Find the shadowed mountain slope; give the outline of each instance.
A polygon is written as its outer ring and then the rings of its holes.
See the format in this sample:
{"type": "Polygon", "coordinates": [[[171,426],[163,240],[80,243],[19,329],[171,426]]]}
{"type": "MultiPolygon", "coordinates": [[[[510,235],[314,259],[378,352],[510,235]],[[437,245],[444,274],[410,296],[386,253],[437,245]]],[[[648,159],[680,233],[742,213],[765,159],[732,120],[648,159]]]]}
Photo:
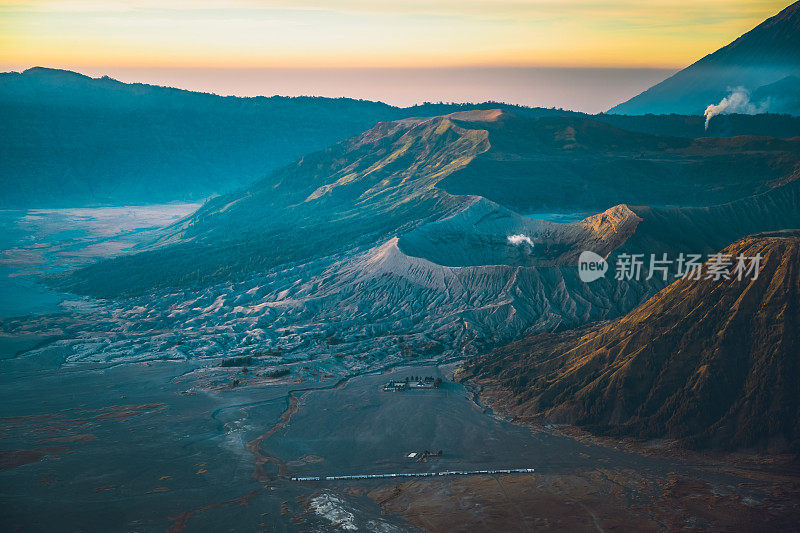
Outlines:
{"type": "MultiPolygon", "coordinates": [[[[687,138],[712,137],[728,137],[748,135],[787,138],[800,137],[800,116],[792,116],[784,114],[773,114],[765,113],[753,115],[741,114],[728,114],[718,115],[705,126],[705,118],[701,115],[681,115],[677,114],[661,115],[650,114],[636,115],[623,115],[607,113],[593,116],[597,120],[625,130],[644,133],[687,138]]],[[[780,93],[782,98],[791,99],[791,89],[780,93]]]]}
{"type": "Polygon", "coordinates": [[[688,445],[742,448],[800,449],[800,259],[800,233],[790,231],[746,237],[722,250],[725,255],[762,256],[762,267],[757,280],[682,279],[675,282],[619,320],[576,333],[537,335],[500,349],[470,364],[468,374],[497,389],[493,394],[499,403],[520,417],[572,423],[602,434],[681,439],[688,445]]]}
{"type": "Polygon", "coordinates": [[[618,204],[664,206],[711,205],[730,201],[769,189],[773,182],[795,172],[800,161],[800,140],[745,137],[689,139],[630,132],[593,119],[574,117],[527,118],[505,113],[500,119],[480,126],[488,131],[491,149],[479,155],[467,166],[442,180],[439,186],[452,194],[483,196],[523,214],[545,211],[601,211],[618,204]]]}
{"type": "MultiPolygon", "coordinates": [[[[751,92],[790,76],[800,76],[800,2],[795,2],[776,15],[763,22],[728,45],[705,57],[669,78],[627,101],[612,108],[609,112],[620,114],[669,114],[702,115],[708,105],[719,103],[733,88],[742,87],[751,92]]],[[[782,101],[777,98],[769,103],[768,111],[777,113],[792,112],[793,109],[782,106],[782,101]]]]}
{"type": "Polygon", "coordinates": [[[624,248],[628,251],[645,252],[656,251],[676,253],[682,252],[711,253],[722,248],[725,244],[750,233],[796,227],[800,226],[800,181],[796,180],[767,192],[724,204],[707,207],[661,209],[644,207],[632,208],[643,220],[637,231],[626,243],[624,248]]]}

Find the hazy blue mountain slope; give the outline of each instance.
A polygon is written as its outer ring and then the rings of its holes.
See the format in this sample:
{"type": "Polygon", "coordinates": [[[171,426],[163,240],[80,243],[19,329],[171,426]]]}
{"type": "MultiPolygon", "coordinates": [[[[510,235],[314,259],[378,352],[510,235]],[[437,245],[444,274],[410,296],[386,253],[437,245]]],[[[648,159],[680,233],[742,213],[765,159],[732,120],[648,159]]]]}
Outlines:
{"type": "Polygon", "coordinates": [[[800,77],[797,75],[791,75],[775,82],[761,87],[752,93],[752,100],[755,102],[766,102],[766,108],[779,112],[795,115],[800,115],[800,77]]]}
{"type": "Polygon", "coordinates": [[[108,78],[94,79],[76,73],[35,68],[20,74],[8,73],[0,76],[0,173],[3,192],[1,206],[65,206],[89,204],[118,204],[200,199],[214,193],[224,193],[252,181],[306,153],[348,137],[372,126],[377,121],[396,117],[396,111],[383,104],[342,99],[304,98],[234,98],[138,84],[124,84],[108,78]]]}
{"type": "MultiPolygon", "coordinates": [[[[795,2],[776,15],[768,19],[726,46],[707,56],[633,98],[612,108],[609,112],[621,114],[671,114],[702,115],[708,105],[719,103],[733,88],[742,87],[751,92],[790,76],[800,75],[800,2],[795,2]]],[[[781,113],[791,111],[775,101],[767,111],[781,113]]]]}
{"type": "Polygon", "coordinates": [[[64,339],[57,345],[70,361],[129,361],[163,357],[174,359],[251,356],[265,363],[318,360],[355,371],[422,358],[477,355],[530,334],[567,329],[624,315],[668,284],[661,277],[621,280],[609,275],[590,284],[580,280],[575,258],[586,248],[608,257],[611,266],[620,252],[648,253],[710,252],[722,238],[734,240],[750,232],[799,226],[797,140],[753,137],[686,139],[631,133],[582,117],[523,118],[496,110],[382,123],[358,136],[305,157],[241,191],[211,200],[194,214],[160,232],[159,238],[140,253],[103,261],[66,275],[62,283],[73,291],[107,298],[89,309],[49,317],[8,320],[3,327],[14,334],[47,331],[64,339]],[[513,205],[549,206],[560,183],[579,160],[616,165],[642,159],[662,173],[620,185],[587,172],[584,183],[575,172],[571,186],[592,195],[575,194],[568,205],[597,205],[621,195],[642,200],[669,192],[676,201],[691,199],[692,207],[665,208],[618,205],[578,221],[560,224],[528,217],[513,205]],[[495,181],[467,171],[481,159],[495,181]],[[504,164],[517,160],[527,171],[503,175],[504,164]],[[461,184],[470,194],[449,193],[444,183],[461,184]],[[499,195],[501,184],[518,193],[499,195]],[[708,168],[708,177],[690,170],[708,168]],[[713,173],[712,163],[727,171],[713,173]],[[503,196],[503,203],[487,197],[503,196]]]}
{"type": "MultiPolygon", "coordinates": [[[[427,116],[458,111],[459,105],[433,104],[401,109],[378,102],[312,97],[227,97],[143,84],[126,84],[106,77],[94,79],[74,72],[34,67],[21,73],[0,73],[0,207],[27,207],[130,204],[201,199],[213,194],[223,194],[255,181],[302,156],[358,134],[379,122],[418,115],[427,116]]],[[[564,113],[559,111],[529,109],[527,113],[542,114],[564,113]]]]}

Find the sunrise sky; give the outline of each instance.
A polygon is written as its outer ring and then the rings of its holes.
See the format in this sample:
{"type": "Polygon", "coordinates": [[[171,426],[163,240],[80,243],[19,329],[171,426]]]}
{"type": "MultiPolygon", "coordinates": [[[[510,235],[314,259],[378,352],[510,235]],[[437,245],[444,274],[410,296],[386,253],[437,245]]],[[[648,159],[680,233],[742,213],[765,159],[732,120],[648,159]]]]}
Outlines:
{"type": "MultiPolygon", "coordinates": [[[[402,68],[426,69],[446,67],[650,68],[663,69],[645,75],[639,85],[685,66],[725,44],[790,4],[785,0],[432,0],[122,0],[118,1],[72,0],[0,1],[0,69],[19,70],[37,65],[124,76],[135,71],[142,81],[169,80],[204,69],[288,69],[292,70],[402,68]]],[[[236,94],[250,94],[244,85],[213,86],[213,75],[196,87],[236,94]]]]}

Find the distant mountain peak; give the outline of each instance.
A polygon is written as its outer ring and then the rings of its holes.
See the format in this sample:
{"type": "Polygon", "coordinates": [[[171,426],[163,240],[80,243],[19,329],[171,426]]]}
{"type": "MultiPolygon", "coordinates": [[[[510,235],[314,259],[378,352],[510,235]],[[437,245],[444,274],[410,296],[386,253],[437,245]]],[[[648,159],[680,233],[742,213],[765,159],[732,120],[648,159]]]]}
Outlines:
{"type": "Polygon", "coordinates": [[[788,21],[793,24],[796,28],[800,29],[800,1],[796,1],[774,16],[766,20],[765,25],[775,24],[788,21]]]}
{"type": "MultiPolygon", "coordinates": [[[[10,76],[15,76],[26,81],[47,86],[74,85],[74,84],[85,85],[102,80],[107,81],[112,79],[106,76],[102,78],[93,78],[90,76],[69,70],[46,67],[36,66],[27,69],[19,73],[15,72],[0,74],[0,78],[10,76]]],[[[114,80],[115,83],[122,83],[114,80]]]]}
{"type": "MultiPolygon", "coordinates": [[[[791,75],[800,75],[800,2],[795,2],[776,15],[766,20],[732,42],[631,99],[612,108],[609,113],[638,115],[643,114],[682,114],[695,115],[702,114],[708,105],[719,103],[733,89],[740,87],[751,92],[791,75]]],[[[767,112],[798,114],[800,109],[776,105],[774,109],[768,107],[767,112]]]]}
{"type": "Polygon", "coordinates": [[[49,67],[35,66],[24,70],[21,74],[28,76],[40,76],[44,75],[63,76],[74,78],[91,79],[90,76],[66,69],[61,69],[49,67]]]}

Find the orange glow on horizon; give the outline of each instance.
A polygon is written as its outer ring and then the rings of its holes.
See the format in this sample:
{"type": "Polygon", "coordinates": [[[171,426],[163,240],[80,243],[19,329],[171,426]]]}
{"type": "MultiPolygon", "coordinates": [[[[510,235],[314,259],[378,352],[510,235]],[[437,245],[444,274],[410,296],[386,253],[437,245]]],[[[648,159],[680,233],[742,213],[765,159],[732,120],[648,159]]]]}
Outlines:
{"type": "Polygon", "coordinates": [[[39,65],[67,68],[127,67],[244,68],[433,68],[447,66],[630,67],[681,68],[725,44],[786,6],[785,1],[713,1],[700,5],[688,0],[658,0],[646,3],[622,0],[594,3],[574,0],[446,0],[437,2],[334,0],[298,1],[210,0],[184,1],[126,0],[112,3],[93,0],[15,2],[0,0],[0,65],[23,67],[39,65]]]}

